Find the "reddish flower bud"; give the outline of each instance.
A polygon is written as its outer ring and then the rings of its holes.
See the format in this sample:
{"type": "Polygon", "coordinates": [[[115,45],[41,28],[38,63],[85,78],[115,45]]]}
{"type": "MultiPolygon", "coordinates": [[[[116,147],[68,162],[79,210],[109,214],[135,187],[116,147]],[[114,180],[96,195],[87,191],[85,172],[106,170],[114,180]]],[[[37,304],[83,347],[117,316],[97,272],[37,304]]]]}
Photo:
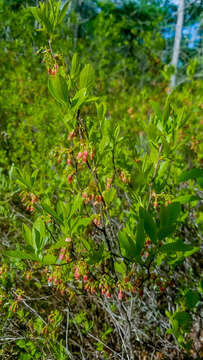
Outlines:
{"type": "Polygon", "coordinates": [[[88,162],[87,161],[87,157],[85,156],[83,156],[82,161],[84,163],[88,162]]]}
{"type": "Polygon", "coordinates": [[[59,256],[59,260],[62,261],[64,257],[64,254],[62,252],[59,256]]]}
{"type": "Polygon", "coordinates": [[[50,69],[49,67],[48,72],[50,75],[55,76],[57,72],[57,70],[55,69],[50,69]]]}
{"type": "Polygon", "coordinates": [[[78,267],[77,269],[76,267],[74,274],[75,277],[78,281],[80,277],[80,276],[78,267]]]}
{"type": "Polygon", "coordinates": [[[123,296],[123,294],[121,290],[120,290],[118,294],[118,299],[121,300],[122,300],[123,296]]]}
{"type": "Polygon", "coordinates": [[[83,276],[83,281],[86,282],[88,281],[88,276],[86,275],[83,276]]]}
{"type": "Polygon", "coordinates": [[[77,158],[78,160],[82,158],[83,154],[82,152],[79,152],[77,156],[77,158]]]}
{"type": "Polygon", "coordinates": [[[80,276],[80,274],[78,273],[74,273],[75,278],[78,280],[79,280],[80,276]]]}
{"type": "Polygon", "coordinates": [[[73,179],[72,175],[68,175],[67,178],[69,184],[71,184],[73,179]]]}
{"type": "Polygon", "coordinates": [[[93,221],[96,226],[99,227],[100,225],[100,224],[99,220],[95,218],[93,221]]]}
{"type": "Polygon", "coordinates": [[[102,199],[101,195],[97,195],[96,198],[96,200],[98,203],[102,201],[102,199]]]}
{"type": "Polygon", "coordinates": [[[71,159],[67,159],[67,165],[72,165],[72,160],[71,159]]]}
{"type": "Polygon", "coordinates": [[[171,279],[168,283],[169,286],[174,286],[174,281],[172,280],[171,279]]]}
{"type": "Polygon", "coordinates": [[[141,297],[143,296],[143,290],[139,289],[138,288],[138,292],[141,297]]]}
{"type": "Polygon", "coordinates": [[[71,140],[73,139],[75,135],[74,131],[71,131],[69,134],[68,139],[71,140]]]}
{"type": "Polygon", "coordinates": [[[90,160],[94,160],[93,159],[95,155],[95,152],[91,152],[89,156],[90,156],[90,160]]]}
{"type": "Polygon", "coordinates": [[[167,287],[161,286],[160,289],[161,292],[165,292],[166,288],[167,287]]]}
{"type": "Polygon", "coordinates": [[[37,199],[37,198],[33,193],[31,197],[31,202],[32,204],[36,203],[37,199]]]}

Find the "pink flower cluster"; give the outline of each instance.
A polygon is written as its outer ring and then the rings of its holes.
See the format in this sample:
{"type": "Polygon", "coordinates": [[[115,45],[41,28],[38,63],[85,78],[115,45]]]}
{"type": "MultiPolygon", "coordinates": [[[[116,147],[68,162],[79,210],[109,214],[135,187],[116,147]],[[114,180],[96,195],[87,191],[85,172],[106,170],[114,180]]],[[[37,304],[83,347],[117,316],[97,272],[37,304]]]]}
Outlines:
{"type": "Polygon", "coordinates": [[[59,255],[59,260],[62,261],[64,259],[66,250],[65,248],[62,248],[59,255]]]}
{"type": "Polygon", "coordinates": [[[79,152],[77,156],[78,161],[79,160],[82,159],[82,162],[85,163],[87,162],[88,156],[89,155],[87,150],[82,151],[84,152],[79,152]]]}
{"type": "Polygon", "coordinates": [[[50,69],[52,68],[48,68],[48,73],[53,76],[55,76],[58,71],[58,67],[59,69],[58,64],[54,64],[54,68],[50,69]]]}

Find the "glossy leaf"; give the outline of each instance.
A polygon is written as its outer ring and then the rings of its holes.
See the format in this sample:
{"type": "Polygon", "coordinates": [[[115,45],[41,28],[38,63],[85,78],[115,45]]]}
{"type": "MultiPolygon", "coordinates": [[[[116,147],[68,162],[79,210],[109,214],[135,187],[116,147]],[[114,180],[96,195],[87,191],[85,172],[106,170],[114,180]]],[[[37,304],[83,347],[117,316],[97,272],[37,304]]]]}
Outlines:
{"type": "Polygon", "coordinates": [[[87,64],[82,70],[80,74],[80,88],[85,88],[89,89],[90,88],[94,85],[95,79],[95,73],[93,67],[89,64],[87,64]]]}
{"type": "Polygon", "coordinates": [[[51,75],[49,76],[48,87],[51,94],[60,104],[64,105],[68,105],[69,103],[69,99],[68,86],[67,82],[63,76],[59,75],[51,75]]]}
{"type": "Polygon", "coordinates": [[[186,244],[182,241],[184,240],[177,240],[179,241],[169,243],[165,245],[164,245],[158,250],[162,253],[172,254],[178,252],[185,252],[193,250],[194,246],[190,244],[186,244]]]}
{"type": "Polygon", "coordinates": [[[144,228],[147,234],[154,243],[157,241],[157,227],[155,222],[152,217],[150,213],[143,208],[140,208],[140,218],[144,220],[144,228]]]}
{"type": "Polygon", "coordinates": [[[64,5],[59,14],[57,22],[59,24],[62,22],[67,12],[69,4],[70,4],[70,0],[68,0],[64,5]]]}

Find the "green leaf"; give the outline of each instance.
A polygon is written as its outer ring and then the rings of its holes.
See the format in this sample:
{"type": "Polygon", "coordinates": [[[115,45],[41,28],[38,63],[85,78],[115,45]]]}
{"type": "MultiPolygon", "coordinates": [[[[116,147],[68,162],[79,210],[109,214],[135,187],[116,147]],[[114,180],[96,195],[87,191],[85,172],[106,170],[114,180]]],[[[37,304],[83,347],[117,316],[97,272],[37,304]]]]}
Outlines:
{"type": "Polygon", "coordinates": [[[191,315],[189,313],[185,312],[177,312],[174,317],[174,321],[175,320],[178,322],[179,328],[183,329],[185,331],[189,331],[191,327],[192,323],[191,315]]]}
{"type": "Polygon", "coordinates": [[[84,248],[88,251],[90,251],[92,249],[93,245],[92,241],[89,239],[88,238],[88,242],[86,239],[81,239],[82,244],[83,242],[84,248]]]}
{"type": "Polygon", "coordinates": [[[23,224],[23,231],[25,240],[27,244],[28,245],[32,247],[33,247],[32,234],[32,232],[30,228],[25,224],[23,224]]]}
{"type": "Polygon", "coordinates": [[[101,104],[96,104],[97,114],[99,120],[103,120],[105,116],[106,112],[106,104],[104,103],[99,103],[101,104]]]}
{"type": "Polygon", "coordinates": [[[89,89],[90,88],[94,85],[95,79],[95,73],[93,67],[89,64],[87,64],[82,70],[80,74],[80,86],[81,88],[85,88],[89,89]]]}
{"type": "Polygon", "coordinates": [[[66,244],[65,240],[63,239],[61,239],[58,241],[50,247],[49,246],[49,250],[53,250],[63,248],[66,244]]]}
{"type": "Polygon", "coordinates": [[[71,230],[72,235],[73,234],[78,232],[80,227],[86,228],[90,223],[91,222],[91,218],[90,217],[88,218],[77,218],[75,223],[71,230]]]}
{"type": "Polygon", "coordinates": [[[184,196],[180,196],[175,199],[175,202],[180,202],[178,203],[183,204],[198,200],[200,200],[200,197],[195,195],[182,195],[184,196]]]}
{"type": "Polygon", "coordinates": [[[26,347],[26,343],[25,340],[21,339],[21,340],[16,341],[16,344],[21,348],[25,348],[26,347]]]}
{"type": "Polygon", "coordinates": [[[163,206],[160,211],[160,225],[159,238],[161,239],[164,237],[168,236],[175,231],[175,223],[180,213],[181,209],[180,203],[176,202],[173,203],[169,204],[167,207],[163,206]]]}
{"type": "Polygon", "coordinates": [[[144,228],[147,234],[154,243],[157,241],[157,229],[156,224],[153,219],[149,212],[145,210],[146,209],[140,207],[140,218],[144,220],[144,228]]]}
{"type": "Polygon", "coordinates": [[[75,197],[73,202],[72,205],[71,211],[69,215],[69,218],[71,218],[74,216],[72,215],[76,215],[76,213],[81,207],[83,202],[83,198],[81,196],[79,192],[78,195],[75,197]]]}
{"type": "Polygon", "coordinates": [[[161,247],[159,250],[159,252],[163,253],[172,254],[178,252],[186,252],[194,249],[194,246],[190,244],[185,244],[181,239],[174,242],[172,242],[162,246],[161,247]]]}
{"type": "Polygon", "coordinates": [[[78,56],[76,52],[73,56],[72,61],[71,69],[71,73],[70,74],[71,78],[74,78],[78,73],[80,69],[80,65],[78,60],[78,56]]]}
{"type": "Polygon", "coordinates": [[[187,305],[189,309],[193,308],[197,305],[200,300],[200,296],[198,292],[197,291],[189,290],[188,290],[185,296],[185,300],[186,304],[187,305]]]}
{"type": "Polygon", "coordinates": [[[13,250],[6,250],[8,251],[4,251],[4,255],[5,255],[16,258],[21,259],[26,259],[30,260],[39,261],[39,258],[34,254],[29,253],[21,251],[15,250],[11,251],[13,250]]]}
{"type": "Polygon", "coordinates": [[[86,88],[83,88],[81,89],[77,92],[72,100],[71,105],[71,109],[73,112],[77,112],[81,105],[85,102],[86,98],[87,90],[86,88]]]}
{"type": "Polygon", "coordinates": [[[164,109],[162,119],[162,121],[164,125],[166,124],[170,114],[170,106],[169,99],[167,99],[164,109]]]}
{"type": "Polygon", "coordinates": [[[68,86],[67,82],[63,76],[59,75],[54,75],[56,76],[51,75],[49,76],[48,87],[51,94],[60,104],[65,105],[69,105],[69,101],[68,86]]]}
{"type": "Polygon", "coordinates": [[[153,109],[155,112],[158,118],[161,119],[162,117],[162,110],[158,102],[150,101],[151,106],[152,104],[153,109]]]}
{"type": "Polygon", "coordinates": [[[125,266],[124,262],[116,262],[118,261],[114,262],[114,267],[116,272],[118,272],[122,274],[125,274],[126,272],[126,264],[125,266]]]}
{"type": "Polygon", "coordinates": [[[127,257],[131,260],[134,253],[136,254],[136,246],[131,240],[131,243],[130,243],[128,235],[126,234],[124,230],[121,230],[118,235],[121,251],[122,251],[122,255],[127,257]]]}
{"type": "Polygon", "coordinates": [[[32,236],[33,240],[34,248],[37,254],[38,253],[39,253],[41,247],[40,240],[40,235],[39,231],[35,228],[33,226],[32,231],[32,236]]]}
{"type": "Polygon", "coordinates": [[[68,0],[64,5],[62,9],[59,14],[57,22],[59,24],[62,22],[65,16],[68,9],[69,3],[70,5],[70,0],[68,0]]]}
{"type": "Polygon", "coordinates": [[[116,189],[113,187],[110,188],[110,189],[103,192],[103,195],[106,203],[109,204],[112,202],[116,195],[116,189]]]}
{"type": "Polygon", "coordinates": [[[164,239],[164,238],[169,236],[174,233],[174,232],[176,229],[176,224],[173,224],[173,225],[162,227],[164,228],[159,229],[158,235],[159,239],[160,240],[164,239]]]}
{"type": "Polygon", "coordinates": [[[40,25],[43,25],[43,22],[40,16],[40,12],[38,8],[36,7],[30,7],[30,11],[31,11],[34,17],[40,25]]]}
{"type": "Polygon", "coordinates": [[[45,265],[49,265],[54,264],[56,263],[57,259],[54,255],[48,254],[47,255],[43,257],[42,263],[45,265]]]}
{"type": "Polygon", "coordinates": [[[63,219],[57,215],[57,213],[45,203],[40,205],[42,206],[42,208],[49,214],[59,223],[62,225],[63,225],[63,219]]]}
{"type": "Polygon", "coordinates": [[[103,255],[104,249],[104,244],[102,243],[99,248],[99,249],[95,251],[94,250],[92,254],[87,261],[87,263],[91,265],[98,264],[101,260],[103,255]]]}
{"type": "Polygon", "coordinates": [[[198,177],[197,180],[197,182],[202,189],[203,187],[203,177],[198,177]]]}
{"type": "Polygon", "coordinates": [[[145,241],[144,230],[144,223],[143,219],[141,219],[138,224],[137,226],[136,239],[136,255],[138,255],[140,257],[141,252],[144,246],[145,241]]]}
{"type": "Polygon", "coordinates": [[[179,182],[184,182],[188,180],[193,179],[202,178],[203,176],[203,169],[198,168],[194,168],[192,169],[187,171],[181,174],[178,179],[179,182]]]}
{"type": "Polygon", "coordinates": [[[46,232],[44,223],[40,217],[38,217],[34,223],[33,225],[32,232],[32,236],[34,247],[36,251],[36,252],[40,252],[43,248],[45,241],[46,232]]]}

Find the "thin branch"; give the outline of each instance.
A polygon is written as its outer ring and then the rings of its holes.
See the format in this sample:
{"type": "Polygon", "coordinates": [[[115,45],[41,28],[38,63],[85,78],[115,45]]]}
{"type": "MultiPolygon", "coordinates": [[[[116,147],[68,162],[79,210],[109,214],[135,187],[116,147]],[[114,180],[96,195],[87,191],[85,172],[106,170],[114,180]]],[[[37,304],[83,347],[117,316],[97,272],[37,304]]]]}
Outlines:
{"type": "Polygon", "coordinates": [[[162,148],[163,148],[163,144],[161,144],[159,148],[158,158],[154,168],[154,172],[152,178],[152,180],[149,186],[149,198],[147,208],[148,211],[152,198],[152,190],[155,178],[156,178],[157,173],[160,160],[162,148]]]}

